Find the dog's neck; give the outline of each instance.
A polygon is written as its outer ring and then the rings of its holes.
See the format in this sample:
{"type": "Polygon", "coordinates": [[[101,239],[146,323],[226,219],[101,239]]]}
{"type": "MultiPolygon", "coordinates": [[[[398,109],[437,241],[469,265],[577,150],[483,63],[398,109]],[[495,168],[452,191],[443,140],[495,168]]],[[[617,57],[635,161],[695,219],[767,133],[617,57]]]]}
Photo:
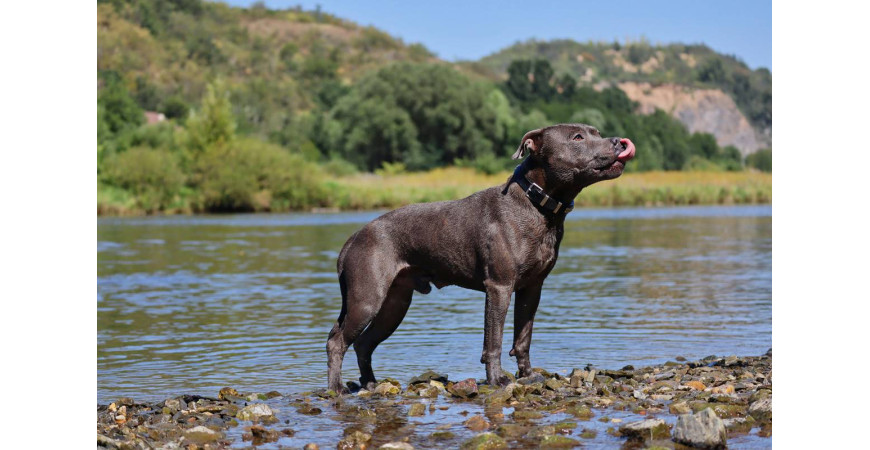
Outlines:
{"type": "Polygon", "coordinates": [[[528,158],[521,164],[520,175],[526,177],[529,181],[537,184],[549,196],[565,204],[571,203],[581,191],[582,187],[549,181],[546,169],[534,163],[528,158]]]}

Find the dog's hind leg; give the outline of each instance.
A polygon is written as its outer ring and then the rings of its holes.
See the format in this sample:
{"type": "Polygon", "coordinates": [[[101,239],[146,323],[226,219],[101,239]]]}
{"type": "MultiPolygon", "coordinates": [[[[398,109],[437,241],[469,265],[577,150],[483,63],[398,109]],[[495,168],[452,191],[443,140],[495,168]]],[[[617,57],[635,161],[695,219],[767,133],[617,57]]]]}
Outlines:
{"type": "MultiPolygon", "coordinates": [[[[388,278],[381,270],[377,275],[370,273],[361,273],[356,276],[349,276],[345,269],[339,277],[343,303],[341,312],[337,321],[330,332],[327,342],[328,388],[337,392],[344,392],[345,390],[341,383],[341,368],[345,353],[348,349],[372,321],[380,310],[384,301],[392,274],[388,278]]],[[[365,269],[373,269],[370,265],[365,269]]]]}
{"type": "Polygon", "coordinates": [[[385,300],[378,313],[366,329],[353,344],[356,353],[361,375],[360,380],[361,386],[368,389],[372,389],[376,383],[371,364],[371,356],[376,347],[395,331],[405,316],[412,300],[413,288],[408,285],[397,280],[390,288],[385,300]]]}

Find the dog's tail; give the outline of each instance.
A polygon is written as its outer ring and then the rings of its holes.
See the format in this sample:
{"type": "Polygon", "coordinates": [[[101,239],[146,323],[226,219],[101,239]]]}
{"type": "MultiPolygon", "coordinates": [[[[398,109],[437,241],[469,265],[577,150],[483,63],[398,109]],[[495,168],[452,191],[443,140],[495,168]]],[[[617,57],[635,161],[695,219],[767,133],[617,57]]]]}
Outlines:
{"type": "Polygon", "coordinates": [[[348,239],[340,251],[337,263],[337,267],[342,303],[340,313],[335,325],[329,335],[330,339],[340,329],[348,310],[347,303],[347,290],[346,279],[344,269],[344,264],[346,257],[348,251],[359,232],[358,230],[348,239]]]}

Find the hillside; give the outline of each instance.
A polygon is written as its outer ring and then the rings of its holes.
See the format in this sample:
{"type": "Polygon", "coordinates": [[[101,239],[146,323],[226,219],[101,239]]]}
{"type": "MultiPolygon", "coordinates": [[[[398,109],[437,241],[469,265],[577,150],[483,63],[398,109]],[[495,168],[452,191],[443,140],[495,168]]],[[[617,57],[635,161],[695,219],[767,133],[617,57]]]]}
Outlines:
{"type": "MultiPolygon", "coordinates": [[[[670,50],[653,47],[645,57],[636,45],[555,43],[514,46],[478,62],[450,63],[440,60],[421,44],[408,44],[373,27],[365,27],[318,10],[241,8],[199,0],[107,0],[97,2],[97,143],[98,211],[108,214],[182,212],[281,211],[345,205],[344,196],[355,189],[341,181],[365,171],[376,178],[457,166],[488,175],[512,170],[517,141],[526,131],[562,121],[593,123],[609,136],[630,136],[643,150],[628,172],[678,171],[739,172],[751,167],[769,173],[772,163],[770,150],[747,154],[764,143],[765,106],[765,72],[749,72],[737,61],[698,47],[677,56],[706,69],[693,72],[669,59],[670,50]]],[[[736,191],[735,195],[700,196],[717,201],[746,197],[736,191]]],[[[443,198],[433,191],[420,193],[422,199],[443,198]]],[[[351,207],[383,204],[376,198],[351,207]]]]}
{"type": "Polygon", "coordinates": [[[496,80],[506,79],[508,65],[518,59],[546,59],[551,63],[557,75],[567,73],[578,79],[580,83],[598,87],[617,85],[633,100],[640,103],[642,112],[649,113],[656,107],[664,110],[685,124],[690,131],[708,132],[716,136],[720,145],[733,145],[746,154],[770,145],[772,120],[771,73],[766,69],[751,70],[736,57],[717,53],[705,45],[685,45],[681,44],[653,45],[644,40],[625,43],[578,42],[571,40],[538,41],[528,40],[503,49],[478,61],[461,63],[468,69],[496,80]]]}

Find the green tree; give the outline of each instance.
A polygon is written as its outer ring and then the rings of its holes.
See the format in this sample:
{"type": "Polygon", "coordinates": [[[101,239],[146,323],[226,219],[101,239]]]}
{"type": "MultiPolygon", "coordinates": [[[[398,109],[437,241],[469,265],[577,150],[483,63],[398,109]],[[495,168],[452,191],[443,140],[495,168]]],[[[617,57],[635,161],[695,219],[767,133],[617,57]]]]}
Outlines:
{"type": "Polygon", "coordinates": [[[331,118],[339,125],[339,139],[333,139],[328,148],[337,148],[340,156],[369,170],[380,167],[382,162],[402,162],[414,170],[452,163],[456,159],[472,159],[493,151],[494,143],[500,141],[496,112],[487,101],[487,95],[494,87],[475,83],[452,68],[442,64],[400,63],[385,67],[362,78],[345,97],[341,98],[331,112],[331,118]]]}
{"type": "Polygon", "coordinates": [[[708,133],[693,133],[689,140],[689,143],[693,153],[701,156],[707,159],[715,159],[719,153],[719,148],[714,136],[708,133]]]}
{"type": "Polygon", "coordinates": [[[699,81],[714,84],[719,84],[726,81],[726,73],[724,65],[721,59],[714,57],[708,59],[698,68],[696,77],[699,81]]]}
{"type": "Polygon", "coordinates": [[[105,73],[103,77],[104,86],[98,95],[98,111],[101,107],[104,114],[102,118],[106,126],[111,133],[118,133],[126,129],[137,127],[144,122],[144,116],[143,112],[124,85],[119,75],[113,72],[105,73]]]}
{"type": "Polygon", "coordinates": [[[772,154],[771,149],[763,149],[746,156],[746,165],[765,172],[772,172],[772,154]]]}
{"type": "Polygon", "coordinates": [[[188,142],[190,149],[195,152],[202,152],[210,146],[229,142],[233,140],[236,126],[232,112],[232,106],[229,99],[229,95],[225,83],[221,80],[217,80],[208,85],[206,94],[202,101],[201,110],[192,112],[187,120],[186,125],[188,133],[188,142]]]}
{"type": "Polygon", "coordinates": [[[513,60],[507,68],[508,75],[508,79],[505,84],[506,89],[508,93],[521,102],[531,101],[534,97],[534,91],[530,77],[532,66],[531,60],[513,60]]]}

